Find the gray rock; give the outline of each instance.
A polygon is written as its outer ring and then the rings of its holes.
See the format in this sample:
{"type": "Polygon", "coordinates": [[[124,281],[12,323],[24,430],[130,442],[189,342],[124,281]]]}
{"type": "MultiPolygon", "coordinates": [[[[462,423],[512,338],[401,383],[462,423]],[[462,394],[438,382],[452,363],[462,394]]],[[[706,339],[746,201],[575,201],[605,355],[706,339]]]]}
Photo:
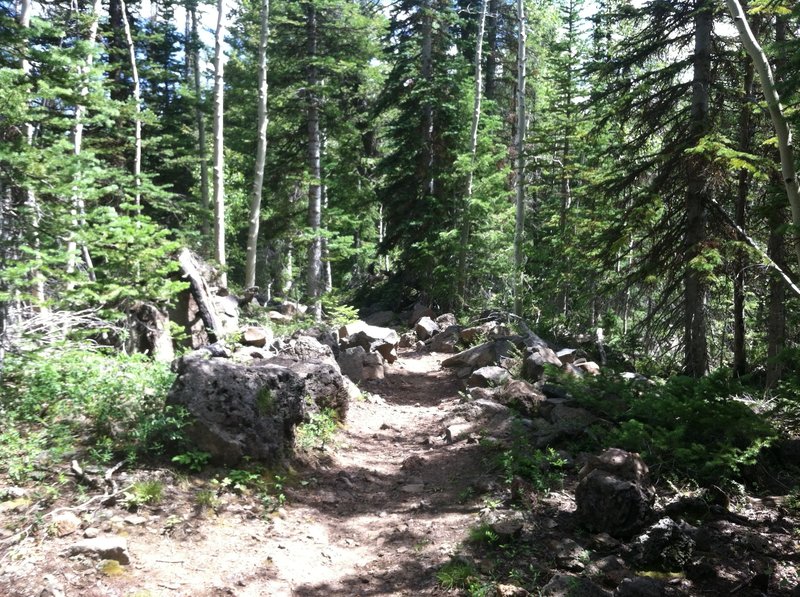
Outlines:
{"type": "Polygon", "coordinates": [[[426,316],[419,319],[415,325],[414,330],[418,339],[423,341],[433,337],[441,331],[438,325],[431,318],[426,316]]]}
{"type": "Polygon", "coordinates": [[[695,542],[693,538],[696,529],[685,522],[677,523],[668,517],[661,519],[635,539],[633,546],[636,563],[648,569],[657,569],[672,572],[682,570],[690,561],[695,549],[695,542]]]}
{"type": "Polygon", "coordinates": [[[569,538],[553,539],[549,544],[550,552],[555,558],[559,567],[565,569],[578,572],[583,570],[588,562],[589,554],[587,550],[575,541],[569,538]]]}
{"type": "Polygon", "coordinates": [[[52,529],[58,537],[63,537],[73,533],[81,527],[82,520],[74,512],[66,511],[55,515],[52,520],[52,529]]]}
{"type": "MultiPolygon", "coordinates": [[[[632,480],[603,469],[603,460],[595,459],[594,464],[590,464],[583,468],[580,475],[580,481],[576,489],[576,514],[581,524],[594,532],[606,532],[615,537],[620,538],[628,537],[643,528],[652,514],[655,495],[653,488],[647,484],[646,479],[632,480]]],[[[635,461],[639,456],[631,453],[628,461],[635,461]]],[[[630,466],[614,465],[622,469],[627,470],[630,466]]]]}
{"type": "Polygon", "coordinates": [[[390,365],[397,360],[396,350],[401,337],[393,329],[371,326],[362,321],[358,321],[339,328],[340,346],[345,349],[360,346],[367,352],[380,352],[390,365]]]}
{"type": "Polygon", "coordinates": [[[655,579],[644,577],[626,578],[621,582],[614,593],[614,597],[662,597],[665,593],[664,583],[655,579]]]}
{"type": "Polygon", "coordinates": [[[348,348],[342,351],[339,356],[337,362],[343,375],[346,375],[352,381],[356,383],[363,379],[364,360],[367,354],[364,348],[360,346],[357,346],[352,348],[348,348]]]}
{"type": "Polygon", "coordinates": [[[540,594],[544,597],[610,597],[611,593],[603,589],[588,579],[583,577],[567,574],[556,574],[547,585],[544,586],[540,594]]]}
{"type": "Polygon", "coordinates": [[[449,327],[455,326],[459,325],[454,314],[450,313],[446,313],[441,315],[435,319],[436,324],[443,330],[449,327]]]}
{"type": "Polygon", "coordinates": [[[363,380],[381,380],[385,378],[385,365],[365,365],[363,371],[363,380]]]}
{"type": "Polygon", "coordinates": [[[574,436],[585,432],[587,428],[596,422],[597,418],[588,411],[581,408],[567,406],[563,404],[557,404],[549,413],[547,417],[552,424],[557,428],[560,434],[574,436]]]}
{"type": "Polygon", "coordinates": [[[442,362],[442,366],[458,368],[467,367],[474,369],[495,364],[497,355],[495,342],[487,342],[456,354],[446,359],[442,362]]]}
{"type": "Polygon", "coordinates": [[[428,317],[432,318],[436,317],[435,312],[429,307],[421,303],[416,303],[413,307],[410,315],[408,319],[408,324],[411,326],[415,326],[418,321],[423,317],[428,317]]]}
{"type": "Polygon", "coordinates": [[[416,344],[417,340],[416,334],[412,331],[401,334],[398,346],[400,348],[411,348],[416,344]]]}
{"type": "Polygon", "coordinates": [[[588,375],[595,376],[600,375],[601,371],[600,366],[596,363],[592,361],[584,361],[586,362],[578,363],[574,364],[574,367],[578,370],[583,372],[588,375]]]}
{"type": "Polygon", "coordinates": [[[486,366],[478,369],[473,372],[468,381],[469,386],[486,387],[497,387],[502,385],[511,378],[510,373],[504,368],[496,366],[486,366]]]}
{"type": "Polygon", "coordinates": [[[178,360],[177,371],[178,375],[167,397],[166,405],[186,408],[194,421],[185,429],[189,439],[198,450],[209,452],[215,462],[226,465],[236,465],[245,457],[276,465],[291,450],[295,425],[303,421],[304,409],[305,384],[298,374],[285,367],[268,364],[241,365],[218,359],[185,358],[178,360]]]}
{"type": "Polygon", "coordinates": [[[495,398],[498,402],[510,407],[527,417],[535,417],[539,415],[541,405],[546,399],[543,393],[537,389],[531,384],[523,380],[512,380],[505,384],[496,395],[495,398]]]}
{"type": "Polygon", "coordinates": [[[340,420],[344,420],[349,408],[349,394],[345,379],[337,362],[330,358],[324,360],[292,358],[284,356],[267,359],[267,363],[285,367],[297,374],[305,384],[305,395],[312,400],[310,404],[306,403],[308,414],[319,412],[323,410],[330,409],[336,412],[340,420]]]}
{"type": "Polygon", "coordinates": [[[611,585],[617,585],[626,578],[632,576],[633,574],[629,567],[621,557],[614,555],[608,555],[591,563],[588,568],[588,573],[593,577],[601,577],[604,583],[611,585]]]}
{"type": "Polygon", "coordinates": [[[502,388],[491,388],[478,386],[476,387],[469,387],[468,392],[469,396],[474,400],[492,400],[497,401],[496,398],[502,388]]]}
{"type": "Polygon", "coordinates": [[[572,364],[577,357],[577,349],[568,348],[557,351],[556,355],[563,364],[572,364]]]}
{"type": "Polygon", "coordinates": [[[616,448],[609,448],[599,456],[591,455],[588,462],[582,469],[579,474],[580,478],[585,477],[591,470],[600,469],[612,474],[617,477],[626,480],[639,483],[646,481],[649,473],[649,469],[639,454],[630,452],[616,448]]]}
{"type": "Polygon", "coordinates": [[[91,539],[84,539],[68,547],[65,552],[66,556],[85,555],[103,560],[115,560],[121,564],[126,565],[130,563],[130,556],[128,550],[127,539],[117,536],[110,536],[108,537],[99,537],[91,539]]]}
{"type": "Polygon", "coordinates": [[[246,346],[251,346],[261,348],[272,342],[273,338],[272,332],[270,329],[256,326],[251,326],[244,329],[242,333],[241,343],[246,346]]]}
{"type": "Polygon", "coordinates": [[[553,350],[545,346],[541,346],[533,349],[526,357],[523,362],[522,376],[529,381],[537,381],[541,379],[544,373],[545,365],[551,365],[558,368],[562,367],[562,363],[553,350]]]}
{"type": "Polygon", "coordinates": [[[456,325],[453,325],[446,328],[441,332],[437,334],[432,338],[430,347],[432,351],[444,353],[454,353],[457,351],[456,347],[461,338],[460,333],[460,327],[456,325]]]}

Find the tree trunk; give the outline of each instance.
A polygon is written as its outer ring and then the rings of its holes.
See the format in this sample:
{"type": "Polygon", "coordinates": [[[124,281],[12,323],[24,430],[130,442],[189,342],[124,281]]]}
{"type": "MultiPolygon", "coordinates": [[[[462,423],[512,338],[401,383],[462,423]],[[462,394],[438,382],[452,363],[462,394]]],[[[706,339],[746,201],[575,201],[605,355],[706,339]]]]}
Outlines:
{"type": "Polygon", "coordinates": [[[134,169],[135,193],[135,204],[138,217],[141,207],[141,179],[142,157],[142,136],[141,107],[141,89],[136,57],[136,51],[129,22],[125,0],[119,0],[122,13],[124,31],[128,49],[131,70],[134,87],[133,94],[135,105],[134,138],[135,146],[134,169]]]}
{"type": "Polygon", "coordinates": [[[498,19],[498,0],[485,0],[488,4],[488,15],[489,21],[486,32],[488,49],[486,60],[485,89],[485,95],[487,99],[491,100],[495,99],[496,91],[497,67],[497,58],[498,48],[497,37],[498,29],[497,25],[498,19]]]}
{"type": "MultiPolygon", "coordinates": [[[[26,203],[31,215],[32,248],[34,253],[34,258],[37,263],[41,260],[40,239],[39,232],[41,217],[41,208],[34,190],[29,185],[26,189],[26,203]]],[[[45,294],[44,285],[44,276],[37,266],[31,273],[33,283],[32,296],[39,309],[44,309],[45,294]]],[[[31,0],[22,0],[20,5],[19,22],[20,27],[27,33],[30,27],[31,9],[31,0]]],[[[26,78],[31,76],[31,65],[26,52],[28,43],[22,49],[21,68],[26,78]]],[[[27,145],[32,148],[34,141],[35,128],[33,122],[25,122],[25,133],[27,145]]]]}
{"type": "Polygon", "coordinates": [[[203,103],[200,68],[200,41],[198,29],[198,21],[196,9],[196,3],[193,3],[191,9],[192,32],[191,39],[191,50],[193,69],[193,80],[195,95],[195,104],[194,108],[198,139],[198,154],[200,169],[200,187],[202,212],[201,217],[201,231],[203,238],[207,241],[210,231],[209,223],[210,202],[208,176],[208,165],[205,128],[205,120],[202,107],[203,103]]]}
{"type": "Polygon", "coordinates": [[[224,163],[223,149],[224,129],[223,121],[224,111],[224,72],[223,45],[225,33],[225,0],[218,0],[217,6],[218,12],[215,36],[214,83],[214,112],[213,135],[214,139],[213,192],[215,210],[214,217],[214,238],[215,258],[221,270],[220,283],[227,287],[225,231],[224,163]]]}
{"type": "MultiPolygon", "coordinates": [[[[745,340],[746,333],[745,312],[745,276],[748,260],[745,251],[738,251],[734,264],[734,277],[733,281],[734,305],[733,371],[737,377],[745,374],[747,370],[747,358],[745,340]]],[[[754,132],[751,113],[751,106],[755,105],[754,71],[751,61],[746,61],[745,67],[743,97],[739,121],[739,151],[749,154],[752,150],[752,140],[754,132]]],[[[741,169],[738,176],[738,184],[735,217],[736,225],[746,230],[746,206],[750,192],[751,176],[747,169],[741,169]]]]}
{"type": "MultiPolygon", "coordinates": [[[[86,226],[85,215],[85,204],[80,187],[80,181],[76,180],[73,188],[75,193],[72,197],[72,225],[74,229],[68,242],[68,255],[67,272],[71,273],[75,271],[78,246],[75,237],[75,233],[86,226]]],[[[94,49],[96,42],[102,4],[101,0],[94,0],[88,37],[89,49],[84,64],[78,71],[89,78],[94,59],[94,49]]],[[[77,157],[81,155],[84,125],[83,120],[87,108],[80,102],[75,109],[73,135],[73,155],[77,157]]],[[[82,243],[80,250],[90,280],[95,281],[94,267],[88,247],[82,243]]],[[[84,85],[80,91],[80,99],[86,98],[89,92],[88,86],[84,85]]]]}
{"type": "MultiPolygon", "coordinates": [[[[698,378],[708,373],[709,367],[707,343],[707,323],[706,316],[707,284],[702,273],[691,264],[702,252],[706,237],[707,214],[705,206],[709,203],[710,191],[706,183],[707,158],[701,155],[693,155],[688,160],[688,182],[685,200],[686,224],[684,239],[684,284],[685,316],[684,339],[686,373],[698,378]]],[[[713,19],[710,3],[706,0],[697,0],[695,18],[692,101],[690,130],[692,143],[696,144],[708,132],[709,91],[711,80],[711,39],[713,19]]]]}
{"type": "MultiPolygon", "coordinates": [[[[432,5],[432,0],[424,0],[422,7],[422,40],[421,63],[421,75],[429,95],[433,84],[433,66],[432,59],[433,37],[433,23],[434,9],[432,5]]],[[[433,195],[435,188],[433,173],[434,154],[433,141],[433,131],[434,127],[433,118],[434,107],[428,95],[423,103],[423,128],[424,150],[421,157],[425,161],[421,169],[429,194],[433,195]]]]}
{"type": "Polygon", "coordinates": [[[771,68],[767,58],[751,29],[739,0],[726,0],[727,6],[736,26],[742,44],[753,61],[764,93],[778,141],[782,175],[792,216],[795,257],[800,268],[800,183],[797,176],[791,131],[784,113],[771,68]]]}
{"type": "Polygon", "coordinates": [[[311,305],[310,305],[315,321],[320,321],[322,313],[321,305],[322,285],[322,240],[320,236],[322,204],[321,169],[321,144],[319,102],[317,95],[318,75],[315,61],[317,53],[318,36],[316,7],[312,1],[306,4],[307,55],[309,60],[307,75],[307,156],[310,181],[308,195],[308,225],[312,232],[312,237],[308,251],[307,289],[311,305]]]}
{"type": "Polygon", "coordinates": [[[482,52],[488,0],[482,0],[476,44],[475,59],[474,98],[471,126],[469,150],[470,154],[470,164],[468,169],[466,187],[466,195],[463,207],[459,253],[457,290],[456,299],[459,308],[463,308],[465,301],[467,274],[467,260],[471,223],[471,208],[475,165],[477,150],[478,131],[481,111],[483,79],[482,70],[482,52]]]}
{"type": "Polygon", "coordinates": [[[258,109],[258,136],[255,166],[251,199],[247,242],[245,276],[245,288],[252,287],[256,284],[257,247],[260,221],[260,214],[267,146],[267,139],[268,117],[267,110],[268,88],[267,75],[268,71],[267,48],[269,32],[269,0],[262,0],[261,9],[261,28],[259,44],[258,109]]]}
{"type": "Polygon", "coordinates": [[[517,62],[517,100],[516,171],[516,210],[514,244],[514,282],[513,286],[514,302],[514,310],[517,315],[522,316],[524,276],[523,267],[524,263],[523,246],[525,207],[525,162],[526,112],[525,92],[526,86],[526,28],[524,0],[517,0],[517,15],[519,28],[517,62]]]}

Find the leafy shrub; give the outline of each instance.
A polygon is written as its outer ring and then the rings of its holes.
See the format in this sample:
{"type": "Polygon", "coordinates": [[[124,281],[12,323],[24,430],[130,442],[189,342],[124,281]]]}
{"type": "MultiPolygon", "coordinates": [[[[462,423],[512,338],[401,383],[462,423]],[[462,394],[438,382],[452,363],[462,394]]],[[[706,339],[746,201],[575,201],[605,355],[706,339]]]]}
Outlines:
{"type": "Polygon", "coordinates": [[[562,484],[564,476],[563,468],[567,462],[559,456],[552,447],[545,450],[535,449],[531,446],[529,438],[524,427],[517,425],[513,428],[511,448],[502,452],[499,458],[504,478],[507,484],[511,484],[515,477],[519,477],[531,483],[537,492],[545,492],[562,484]]]}
{"type": "Polygon", "coordinates": [[[297,447],[306,450],[317,448],[324,449],[325,445],[332,440],[336,432],[338,424],[336,414],[333,409],[325,409],[320,412],[311,414],[308,422],[303,423],[297,427],[295,443],[297,447]]]}
{"type": "Polygon", "coordinates": [[[599,377],[580,384],[572,383],[571,390],[581,404],[617,424],[600,431],[601,447],[615,446],[640,453],[655,476],[697,481],[702,484],[718,483],[722,480],[738,480],[744,466],[752,464],[762,448],[768,445],[776,436],[775,430],[766,418],[756,413],[738,397],[744,393],[744,388],[724,370],[702,379],[677,376],[660,385],[630,383],[617,377],[599,377]]]}
{"type": "Polygon", "coordinates": [[[102,464],[121,456],[131,458],[159,456],[183,440],[182,429],[187,423],[186,412],[164,408],[164,399],[174,379],[168,365],[154,362],[142,355],[128,356],[108,353],[82,345],[66,345],[34,353],[10,356],[6,363],[3,393],[0,397],[0,418],[5,422],[0,435],[0,467],[7,468],[15,480],[21,481],[31,475],[33,465],[21,463],[21,458],[32,463],[37,454],[46,454],[51,460],[84,451],[102,464]]]}

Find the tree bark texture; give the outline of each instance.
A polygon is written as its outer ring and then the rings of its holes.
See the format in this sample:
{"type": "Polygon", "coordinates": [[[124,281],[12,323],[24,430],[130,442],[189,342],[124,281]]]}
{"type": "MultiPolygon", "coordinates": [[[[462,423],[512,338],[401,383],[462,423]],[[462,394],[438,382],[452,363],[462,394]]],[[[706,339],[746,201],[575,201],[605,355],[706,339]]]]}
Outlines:
{"type": "Polygon", "coordinates": [[[224,110],[224,69],[223,44],[225,33],[225,0],[218,0],[217,7],[218,13],[215,34],[214,82],[214,109],[213,136],[214,140],[213,175],[214,221],[214,256],[221,270],[221,284],[227,287],[226,258],[224,175],[224,128],[223,124],[224,110]]]}
{"type": "Polygon", "coordinates": [[[306,3],[307,56],[310,62],[307,71],[307,162],[310,180],[308,194],[308,225],[312,232],[312,236],[308,251],[307,290],[311,304],[311,309],[316,321],[321,320],[322,270],[322,240],[320,236],[322,204],[321,165],[321,142],[319,100],[317,96],[318,74],[315,62],[317,53],[318,35],[317,11],[314,2],[306,3]]]}
{"type": "Polygon", "coordinates": [[[268,91],[268,67],[267,46],[269,34],[269,0],[262,0],[261,7],[260,22],[258,93],[258,118],[257,147],[250,207],[245,269],[245,288],[256,286],[256,271],[258,238],[260,223],[261,204],[267,148],[267,139],[268,117],[267,109],[268,91]]]}
{"type": "MultiPolygon", "coordinates": [[[[686,226],[684,238],[685,271],[684,276],[684,296],[685,320],[684,325],[685,370],[687,374],[697,377],[705,375],[709,369],[707,341],[707,284],[704,278],[705,274],[696,267],[696,260],[701,260],[707,233],[707,216],[706,205],[710,202],[711,192],[707,184],[707,158],[701,155],[689,156],[687,167],[687,190],[685,198],[686,226]]],[[[711,81],[711,44],[713,17],[710,3],[706,0],[697,0],[694,27],[694,44],[692,99],[690,131],[692,144],[696,145],[708,131],[709,101],[709,92],[711,81]]]]}
{"type": "Polygon", "coordinates": [[[517,15],[519,31],[518,37],[517,68],[517,100],[516,173],[516,208],[514,246],[514,282],[513,286],[514,302],[514,311],[518,316],[522,316],[522,295],[524,283],[524,256],[523,249],[525,206],[525,151],[526,129],[527,125],[525,93],[526,87],[526,62],[527,58],[526,45],[526,24],[524,0],[517,0],[517,15]]]}
{"type": "Polygon", "coordinates": [[[798,180],[791,131],[783,110],[771,67],[765,54],[748,23],[745,13],[739,0],[725,0],[738,32],[742,44],[752,59],[761,84],[778,141],[783,181],[791,211],[792,218],[795,256],[800,269],[800,184],[798,180]]]}
{"type": "Polygon", "coordinates": [[[205,127],[205,120],[202,107],[202,92],[200,66],[200,44],[196,3],[191,8],[191,25],[192,29],[191,40],[191,51],[193,70],[193,81],[195,96],[195,118],[197,130],[198,154],[198,159],[200,167],[200,188],[202,213],[201,220],[201,232],[205,240],[209,235],[208,215],[210,211],[210,202],[208,174],[208,162],[205,127]]]}
{"type": "Polygon", "coordinates": [[[482,54],[488,0],[482,0],[475,55],[474,99],[470,135],[470,162],[467,174],[466,191],[463,208],[459,251],[457,291],[456,298],[459,308],[464,306],[467,278],[467,260],[471,227],[471,210],[474,174],[477,150],[478,132],[480,120],[483,89],[483,77],[482,70],[483,52],[482,54]]]}

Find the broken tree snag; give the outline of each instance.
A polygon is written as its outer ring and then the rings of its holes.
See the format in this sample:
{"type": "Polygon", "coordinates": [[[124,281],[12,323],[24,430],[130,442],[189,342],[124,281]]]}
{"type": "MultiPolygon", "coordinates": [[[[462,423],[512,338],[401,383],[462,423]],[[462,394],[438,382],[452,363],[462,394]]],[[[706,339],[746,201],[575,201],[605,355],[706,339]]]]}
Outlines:
{"type": "Polygon", "coordinates": [[[184,248],[180,253],[178,259],[183,275],[190,282],[190,292],[196,304],[210,341],[218,340],[223,328],[221,319],[216,309],[211,292],[203,276],[198,262],[194,256],[188,249],[184,248]]]}

